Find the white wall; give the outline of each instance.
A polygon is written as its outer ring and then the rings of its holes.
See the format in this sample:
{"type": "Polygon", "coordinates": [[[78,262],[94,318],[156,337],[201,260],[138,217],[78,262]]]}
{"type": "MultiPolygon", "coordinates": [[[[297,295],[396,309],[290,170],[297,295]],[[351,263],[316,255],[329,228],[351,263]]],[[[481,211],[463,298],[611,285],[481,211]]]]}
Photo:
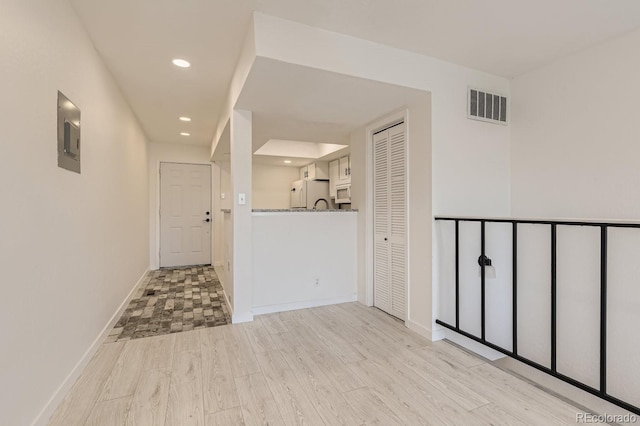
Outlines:
{"type": "Polygon", "coordinates": [[[640,91],[640,57],[636,53],[640,44],[640,29],[630,34],[587,50],[515,79],[512,84],[512,212],[516,216],[631,219],[637,220],[640,215],[640,198],[638,194],[640,171],[637,160],[640,156],[640,122],[638,118],[638,102],[640,91]]]}
{"type": "Polygon", "coordinates": [[[4,101],[0,103],[0,126],[3,132],[0,145],[0,197],[3,205],[0,224],[0,259],[2,270],[2,306],[0,314],[2,348],[0,365],[0,423],[10,425],[31,424],[41,412],[40,422],[44,423],[79,372],[75,368],[87,351],[91,355],[98,337],[148,266],[149,226],[147,140],[135,117],[92,45],[68,3],[63,0],[3,0],[0,18],[0,55],[2,62],[0,69],[4,101]],[[57,90],[63,91],[82,111],[82,175],[57,168],[57,90]]]}
{"type": "Polygon", "coordinates": [[[233,302],[234,294],[233,267],[233,223],[231,213],[227,211],[225,211],[222,216],[223,234],[223,250],[221,260],[222,265],[217,269],[221,269],[222,273],[220,279],[225,291],[230,307],[233,316],[234,308],[233,302]]]}
{"type": "MultiPolygon", "coordinates": [[[[640,58],[637,53],[640,42],[640,29],[561,60],[517,78],[512,82],[512,211],[514,215],[531,217],[616,219],[637,221],[640,216],[640,169],[637,162],[640,157],[640,122],[638,118],[638,101],[640,93],[640,58]]],[[[599,359],[599,229],[584,228],[558,231],[558,256],[558,279],[558,370],[592,385],[598,385],[598,378],[594,371],[599,359]],[[580,359],[573,358],[577,350],[581,353],[580,359]]],[[[640,348],[636,324],[640,321],[637,260],[640,246],[639,231],[628,229],[609,229],[608,240],[608,268],[607,393],[640,406],[640,393],[637,385],[640,375],[636,366],[640,348]]]]}
{"type": "Polygon", "coordinates": [[[356,300],[357,283],[357,212],[337,213],[333,212],[287,212],[285,213],[253,213],[253,313],[257,314],[352,301],[356,300]]]}
{"type": "MultiPolygon", "coordinates": [[[[217,161],[213,163],[213,198],[214,244],[214,250],[213,261],[216,266],[220,266],[224,264],[226,250],[225,245],[225,217],[230,220],[230,216],[225,216],[221,209],[231,209],[233,199],[231,190],[230,161],[217,161]]],[[[230,290],[227,287],[231,284],[222,282],[223,286],[228,294],[230,290]]]]}
{"type": "Polygon", "coordinates": [[[253,209],[286,209],[290,208],[290,186],[292,182],[299,179],[299,168],[295,167],[276,166],[261,164],[257,164],[254,162],[252,166],[252,185],[253,209]]]}
{"type": "Polygon", "coordinates": [[[221,194],[224,193],[224,199],[220,198],[220,208],[225,209],[231,209],[233,204],[233,200],[231,184],[231,166],[229,161],[224,162],[217,162],[220,169],[220,190],[221,194]]]}
{"type": "Polygon", "coordinates": [[[232,204],[230,218],[233,231],[230,246],[232,262],[231,271],[233,286],[233,314],[232,319],[233,323],[253,321],[252,306],[252,202],[253,197],[251,191],[252,179],[252,112],[243,110],[233,110],[230,121],[231,150],[230,154],[231,172],[230,176],[232,204]],[[245,203],[240,205],[239,194],[245,194],[245,203]]]}
{"type": "MultiPolygon", "coordinates": [[[[181,144],[160,143],[152,142],[149,146],[149,245],[149,261],[152,269],[158,269],[159,265],[159,248],[160,234],[159,223],[160,189],[159,184],[160,180],[159,167],[161,162],[167,162],[201,164],[211,164],[209,160],[209,147],[181,144]]],[[[215,208],[213,212],[214,226],[216,222],[215,208]]],[[[212,181],[215,181],[215,174],[212,170],[212,181]]],[[[215,206],[216,199],[212,197],[212,203],[215,206]]],[[[212,251],[215,254],[215,245],[212,251]]],[[[217,230],[214,228],[214,235],[217,230]]]]}

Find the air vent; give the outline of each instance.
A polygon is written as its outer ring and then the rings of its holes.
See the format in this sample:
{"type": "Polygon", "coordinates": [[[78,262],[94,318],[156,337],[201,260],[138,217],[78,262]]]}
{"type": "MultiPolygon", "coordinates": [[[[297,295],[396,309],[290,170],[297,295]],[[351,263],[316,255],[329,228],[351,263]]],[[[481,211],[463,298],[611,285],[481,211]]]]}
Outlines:
{"type": "Polygon", "coordinates": [[[507,123],[507,98],[501,95],[493,94],[473,88],[469,88],[468,93],[468,118],[483,121],[506,125],[507,123]]]}

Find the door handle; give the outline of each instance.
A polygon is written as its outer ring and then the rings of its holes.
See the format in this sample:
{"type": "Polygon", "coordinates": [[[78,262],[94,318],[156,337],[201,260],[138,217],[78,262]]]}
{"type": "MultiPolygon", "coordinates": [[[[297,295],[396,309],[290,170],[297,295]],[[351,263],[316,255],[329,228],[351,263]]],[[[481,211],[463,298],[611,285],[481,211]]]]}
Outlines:
{"type": "Polygon", "coordinates": [[[203,222],[210,222],[210,218],[206,218],[208,219],[203,220],[203,222]]]}

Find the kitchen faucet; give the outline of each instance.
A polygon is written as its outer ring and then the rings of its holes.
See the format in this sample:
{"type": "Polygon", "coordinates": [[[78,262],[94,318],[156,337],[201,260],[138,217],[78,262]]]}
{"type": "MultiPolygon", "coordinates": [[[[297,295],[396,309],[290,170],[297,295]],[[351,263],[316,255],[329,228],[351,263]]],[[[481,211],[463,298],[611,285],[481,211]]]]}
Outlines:
{"type": "Polygon", "coordinates": [[[318,202],[323,201],[325,202],[326,208],[327,210],[329,207],[329,205],[327,200],[323,198],[319,198],[321,199],[316,200],[315,204],[314,202],[313,210],[317,210],[317,208],[318,202]]]}

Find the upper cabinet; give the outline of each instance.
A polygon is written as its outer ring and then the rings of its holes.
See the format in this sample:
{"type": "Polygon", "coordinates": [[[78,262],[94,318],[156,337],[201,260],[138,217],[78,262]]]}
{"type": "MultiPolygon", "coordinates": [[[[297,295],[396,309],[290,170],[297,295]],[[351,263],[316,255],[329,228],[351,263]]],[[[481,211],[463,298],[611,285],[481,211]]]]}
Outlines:
{"type": "Polygon", "coordinates": [[[339,160],[337,159],[330,162],[329,165],[329,172],[330,192],[329,196],[335,198],[337,195],[336,186],[339,179],[339,160]]]}
{"type": "Polygon", "coordinates": [[[330,197],[336,198],[337,194],[336,186],[343,184],[351,183],[351,156],[345,156],[341,158],[334,160],[329,163],[329,171],[330,193],[330,197]]]}
{"type": "Polygon", "coordinates": [[[351,171],[350,156],[346,156],[339,159],[338,177],[339,183],[351,183],[351,171]]]}
{"type": "Polygon", "coordinates": [[[329,168],[327,162],[315,162],[300,168],[300,178],[307,180],[329,180],[329,168]]]}

